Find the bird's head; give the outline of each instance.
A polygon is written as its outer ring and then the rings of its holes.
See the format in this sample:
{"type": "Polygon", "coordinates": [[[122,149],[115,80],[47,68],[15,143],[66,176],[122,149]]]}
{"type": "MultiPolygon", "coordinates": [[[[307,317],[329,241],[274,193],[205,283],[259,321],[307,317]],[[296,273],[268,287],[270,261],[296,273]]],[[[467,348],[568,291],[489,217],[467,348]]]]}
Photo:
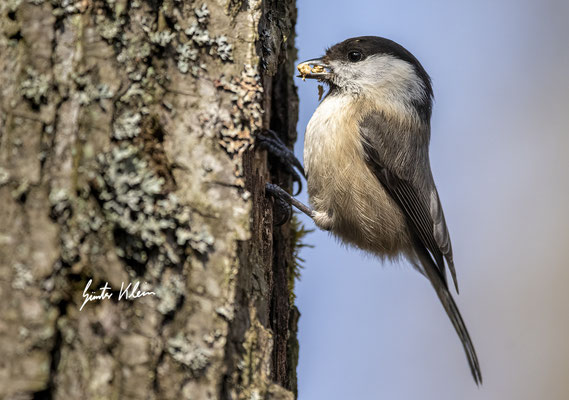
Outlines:
{"type": "Polygon", "coordinates": [[[359,96],[364,96],[383,102],[387,101],[402,102],[413,106],[423,118],[428,119],[431,113],[433,92],[430,78],[420,63],[412,54],[399,44],[385,38],[369,36],[348,39],[329,48],[323,57],[309,60],[299,64],[297,68],[303,78],[317,79],[329,85],[331,93],[353,94],[359,96]]]}

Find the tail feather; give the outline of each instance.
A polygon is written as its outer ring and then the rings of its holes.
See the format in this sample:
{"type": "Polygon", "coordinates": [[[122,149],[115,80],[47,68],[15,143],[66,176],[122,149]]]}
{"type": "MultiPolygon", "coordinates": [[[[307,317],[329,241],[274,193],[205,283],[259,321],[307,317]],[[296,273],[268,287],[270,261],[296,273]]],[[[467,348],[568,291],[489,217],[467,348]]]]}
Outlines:
{"type": "Polygon", "coordinates": [[[473,343],[457,306],[430,255],[422,245],[416,244],[415,249],[423,268],[423,272],[429,280],[435,290],[463,345],[473,378],[477,385],[482,384],[482,377],[479,363],[473,343]]]}

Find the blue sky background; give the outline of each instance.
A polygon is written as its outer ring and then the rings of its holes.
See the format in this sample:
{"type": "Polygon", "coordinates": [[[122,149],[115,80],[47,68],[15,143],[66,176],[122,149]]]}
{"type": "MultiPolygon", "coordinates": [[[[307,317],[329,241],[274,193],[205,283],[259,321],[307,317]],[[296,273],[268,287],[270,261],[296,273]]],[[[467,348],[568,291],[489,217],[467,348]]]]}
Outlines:
{"type": "MultiPolygon", "coordinates": [[[[297,46],[300,60],[322,55],[325,48],[347,38],[362,35],[385,36],[400,43],[417,56],[433,79],[436,100],[432,122],[431,162],[451,234],[461,294],[456,298],[478,351],[485,383],[480,389],[473,384],[461,344],[428,282],[405,263],[384,265],[354,249],[345,248],[325,232],[317,231],[306,239],[316,247],[302,251],[306,266],[297,287],[297,303],[301,311],[300,328],[299,400],[373,399],[502,400],[569,399],[569,118],[569,0],[461,2],[298,0],[297,46]]],[[[305,126],[318,103],[316,82],[298,80],[300,103],[299,140],[294,151],[301,156],[305,126]]],[[[308,228],[314,224],[302,217],[308,228]]]]}

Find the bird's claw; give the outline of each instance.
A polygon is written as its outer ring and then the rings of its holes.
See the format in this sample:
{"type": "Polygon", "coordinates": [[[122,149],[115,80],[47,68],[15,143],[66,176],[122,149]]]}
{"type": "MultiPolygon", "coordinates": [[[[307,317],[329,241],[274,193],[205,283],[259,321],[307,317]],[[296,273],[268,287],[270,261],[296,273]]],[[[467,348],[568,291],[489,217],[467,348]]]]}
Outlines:
{"type": "Polygon", "coordinates": [[[272,183],[266,183],[265,187],[266,193],[270,194],[275,200],[275,205],[278,211],[274,215],[281,215],[280,219],[276,220],[278,221],[273,224],[279,227],[289,221],[292,216],[292,207],[290,203],[281,195],[283,189],[272,183]]]}
{"type": "Polygon", "coordinates": [[[303,166],[294,154],[292,150],[289,149],[274,131],[270,130],[266,130],[256,136],[256,140],[260,148],[264,149],[279,159],[279,160],[285,167],[288,173],[292,176],[293,182],[298,183],[298,188],[294,195],[295,196],[299,194],[302,190],[302,179],[298,172],[294,169],[296,168],[305,179],[306,177],[303,166]]]}

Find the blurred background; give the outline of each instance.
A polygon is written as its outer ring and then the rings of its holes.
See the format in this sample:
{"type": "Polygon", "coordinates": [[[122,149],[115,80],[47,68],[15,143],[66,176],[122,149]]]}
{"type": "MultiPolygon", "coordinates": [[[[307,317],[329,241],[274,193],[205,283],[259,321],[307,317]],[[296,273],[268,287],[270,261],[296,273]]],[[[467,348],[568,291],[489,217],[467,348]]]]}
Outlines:
{"type": "MultiPolygon", "coordinates": [[[[322,55],[325,48],[350,37],[365,35],[385,36],[403,45],[419,59],[433,79],[435,94],[430,153],[433,170],[451,234],[461,294],[455,297],[474,341],[482,367],[484,383],[480,389],[473,383],[459,339],[428,282],[406,263],[385,264],[343,246],[325,232],[316,231],[305,240],[316,247],[301,252],[306,261],[301,280],[297,285],[297,303],[301,312],[300,327],[299,400],[328,399],[430,399],[569,400],[569,110],[569,0],[457,2],[453,1],[299,0],[298,40],[300,61],[322,55]]],[[[304,129],[318,103],[317,82],[298,80],[300,103],[299,139],[295,152],[302,155],[304,129]]],[[[307,228],[314,224],[302,216],[307,228]]]]}

